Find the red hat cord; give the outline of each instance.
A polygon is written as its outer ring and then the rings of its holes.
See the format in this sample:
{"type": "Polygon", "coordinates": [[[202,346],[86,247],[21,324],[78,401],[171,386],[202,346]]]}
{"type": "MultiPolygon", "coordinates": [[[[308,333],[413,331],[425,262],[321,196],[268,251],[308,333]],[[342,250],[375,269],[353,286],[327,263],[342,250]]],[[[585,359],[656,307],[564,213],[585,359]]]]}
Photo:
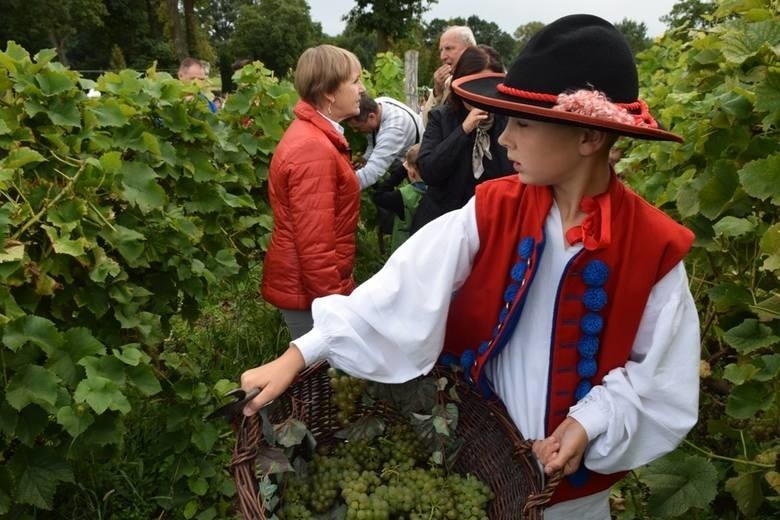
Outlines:
{"type": "Polygon", "coordinates": [[[545,102],[553,104],[552,109],[615,122],[632,126],[658,129],[658,124],[650,113],[647,104],[641,99],[631,103],[613,103],[600,91],[582,89],[572,93],[556,95],[540,93],[522,90],[499,83],[496,87],[498,91],[504,94],[526,99],[545,102]]]}

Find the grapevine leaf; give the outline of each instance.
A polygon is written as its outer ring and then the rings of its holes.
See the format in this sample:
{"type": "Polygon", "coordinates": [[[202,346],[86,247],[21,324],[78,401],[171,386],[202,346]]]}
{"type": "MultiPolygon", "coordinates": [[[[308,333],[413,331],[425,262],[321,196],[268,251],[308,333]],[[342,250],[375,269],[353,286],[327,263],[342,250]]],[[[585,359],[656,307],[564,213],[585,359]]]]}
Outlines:
{"type": "Polygon", "coordinates": [[[707,291],[707,295],[718,312],[725,312],[743,309],[747,307],[753,300],[750,291],[744,286],[728,282],[724,282],[713,287],[707,291]]]}
{"type": "Polygon", "coordinates": [[[759,410],[768,410],[776,399],[771,386],[757,381],[749,381],[734,388],[728,398],[725,410],[729,416],[739,419],[746,419],[755,415],[759,410]]]}
{"type": "Polygon", "coordinates": [[[113,354],[115,357],[124,363],[131,366],[136,366],[143,361],[148,361],[148,356],[138,348],[141,344],[135,343],[125,345],[122,350],[114,349],[113,354]]]}
{"type": "Polygon", "coordinates": [[[86,109],[95,115],[98,125],[102,127],[115,127],[122,126],[128,122],[129,118],[125,111],[129,111],[131,116],[134,111],[125,105],[124,107],[117,101],[113,99],[107,99],[99,105],[91,106],[86,109]]]}
{"type": "Polygon", "coordinates": [[[121,153],[116,151],[110,151],[100,156],[99,162],[102,166],[103,170],[107,173],[117,173],[121,170],[122,164],[121,153]]]}
{"type": "Polygon", "coordinates": [[[162,391],[162,388],[158,380],[155,375],[153,368],[150,365],[144,364],[127,368],[126,371],[128,381],[140,391],[144,396],[152,396],[162,391]]]}
{"type": "Polygon", "coordinates": [[[73,100],[54,100],[49,103],[49,109],[45,111],[53,124],[66,127],[81,127],[81,114],[77,105],[73,100]]]}
{"type": "Polygon", "coordinates": [[[26,315],[7,324],[4,331],[2,341],[11,351],[16,351],[26,343],[29,342],[38,346],[48,354],[51,354],[61,347],[62,343],[62,336],[57,330],[53,322],[47,319],[38,316],[30,315],[26,315]]]}
{"type": "Polygon", "coordinates": [[[198,500],[190,500],[185,506],[183,511],[183,515],[185,519],[190,519],[194,517],[198,510],[198,500]]]}
{"type": "Polygon", "coordinates": [[[334,434],[337,438],[346,439],[350,441],[365,440],[370,441],[380,435],[385,431],[386,425],[384,421],[378,417],[371,415],[361,417],[351,424],[334,434]]]}
{"type": "Polygon", "coordinates": [[[434,416],[433,419],[433,425],[437,433],[443,435],[448,435],[450,434],[446,419],[441,416],[434,416]]]}
{"type": "Polygon", "coordinates": [[[756,319],[746,319],[739,325],[728,330],[724,335],[724,340],[742,354],[747,354],[756,350],[774,345],[780,340],[780,337],[774,335],[771,328],[758,322],[756,319]]]}
{"type": "Polygon", "coordinates": [[[765,479],[773,489],[776,494],[780,495],[780,472],[774,471],[770,471],[765,474],[765,479]]]}
{"type": "Polygon", "coordinates": [[[759,369],[753,365],[749,363],[742,365],[732,364],[726,366],[724,369],[723,378],[736,385],[741,385],[750,380],[757,374],[759,373],[759,369]]]}
{"type": "Polygon", "coordinates": [[[124,414],[130,412],[131,406],[127,398],[120,390],[117,384],[113,381],[104,377],[98,376],[82,380],[77,386],[73,395],[75,402],[85,402],[99,415],[109,409],[118,411],[124,414]]]}
{"type": "Polygon", "coordinates": [[[755,381],[759,381],[766,382],[776,378],[780,372],[780,354],[772,354],[763,356],[755,361],[760,370],[759,373],[754,376],[755,381]]]}
{"type": "Polygon", "coordinates": [[[78,258],[84,256],[85,252],[85,246],[89,246],[89,242],[85,238],[81,237],[75,240],[68,239],[60,235],[56,228],[44,225],[42,227],[48,236],[53,248],[56,253],[69,255],[78,258]]]}
{"type": "Polygon", "coordinates": [[[636,471],[641,481],[649,487],[650,493],[648,504],[650,512],[653,516],[664,517],[675,517],[683,514],[691,508],[706,508],[715,497],[717,490],[717,470],[707,459],[697,456],[686,455],[679,451],[675,451],[636,471]]]}
{"type": "Polygon", "coordinates": [[[747,219],[730,216],[726,216],[712,226],[716,234],[722,235],[728,237],[738,237],[755,231],[756,227],[754,223],[747,219]]]}
{"type": "Polygon", "coordinates": [[[70,90],[76,86],[76,83],[69,73],[64,71],[56,70],[52,68],[45,68],[36,74],[35,78],[42,92],[46,96],[52,96],[70,90]]]}
{"type": "Polygon", "coordinates": [[[751,310],[756,313],[760,321],[771,321],[769,320],[780,318],[780,295],[774,295],[758,303],[754,306],[751,306],[751,310]]]}
{"type": "Polygon", "coordinates": [[[38,365],[29,365],[16,372],[7,385],[6,394],[6,399],[16,410],[21,410],[31,402],[40,405],[45,409],[49,409],[55,405],[57,399],[59,378],[51,371],[38,365]]]}
{"type": "Polygon", "coordinates": [[[196,430],[191,435],[191,442],[200,450],[205,453],[210,451],[218,438],[219,432],[212,422],[200,423],[196,430]]]}
{"type": "Polygon", "coordinates": [[[14,410],[4,399],[0,403],[0,432],[7,438],[13,438],[16,425],[18,421],[19,415],[18,411],[14,410]]]}
{"type": "Polygon", "coordinates": [[[122,172],[122,182],[124,186],[123,194],[128,201],[137,205],[142,212],[147,213],[155,209],[161,208],[164,204],[166,200],[166,196],[165,191],[156,183],[157,174],[146,164],[135,161],[123,163],[122,172]]]}
{"type": "Polygon", "coordinates": [[[780,72],[770,70],[759,84],[755,88],[756,97],[755,106],[757,110],[765,111],[771,113],[780,110],[780,72]]]}
{"type": "Polygon", "coordinates": [[[192,475],[187,480],[188,488],[195,494],[199,496],[205,495],[208,490],[208,483],[204,477],[199,475],[192,475]]]}
{"type": "Polygon", "coordinates": [[[771,270],[780,270],[780,224],[776,224],[769,227],[761,238],[759,245],[762,253],[768,255],[764,263],[764,269],[771,270]]]}
{"type": "Polygon", "coordinates": [[[259,450],[256,459],[256,464],[259,471],[263,474],[273,474],[293,471],[293,467],[282,448],[271,446],[266,446],[259,450]]]}
{"type": "Polygon", "coordinates": [[[10,509],[11,503],[12,484],[10,474],[7,468],[4,465],[0,467],[0,515],[6,515],[10,509]]]}
{"type": "Polygon", "coordinates": [[[771,198],[773,204],[780,205],[780,154],[775,154],[768,157],[752,161],[748,163],[738,172],[741,184],[747,193],[752,196],[763,200],[771,198]]]}
{"type": "Polygon", "coordinates": [[[28,164],[37,163],[47,160],[38,152],[26,147],[20,147],[9,152],[7,157],[2,162],[5,168],[13,169],[20,168],[28,164]]]}
{"type": "Polygon", "coordinates": [[[93,415],[87,410],[80,410],[78,406],[67,406],[60,409],[57,413],[56,417],[57,423],[61,425],[68,433],[74,439],[83,433],[95,420],[93,415]]]}
{"type": "Polygon", "coordinates": [[[727,480],[725,484],[725,488],[734,498],[741,512],[748,518],[753,518],[763,502],[763,493],[761,487],[760,471],[742,474],[727,480]]]}
{"type": "Polygon", "coordinates": [[[60,482],[74,482],[73,473],[62,457],[54,448],[43,446],[32,448],[21,447],[8,462],[8,467],[16,484],[17,491],[16,500],[23,504],[28,504],[41,509],[51,510],[56,489],[60,482]]]}
{"type": "Polygon", "coordinates": [[[701,213],[709,218],[714,219],[721,213],[733,196],[735,191],[739,184],[734,161],[719,160],[715,162],[712,168],[712,172],[707,183],[699,190],[700,208],[701,213]]]}
{"type": "Polygon", "coordinates": [[[37,405],[28,405],[18,415],[18,420],[15,427],[15,437],[27,446],[34,447],[40,440],[40,436],[44,431],[49,422],[49,414],[37,405]]]}

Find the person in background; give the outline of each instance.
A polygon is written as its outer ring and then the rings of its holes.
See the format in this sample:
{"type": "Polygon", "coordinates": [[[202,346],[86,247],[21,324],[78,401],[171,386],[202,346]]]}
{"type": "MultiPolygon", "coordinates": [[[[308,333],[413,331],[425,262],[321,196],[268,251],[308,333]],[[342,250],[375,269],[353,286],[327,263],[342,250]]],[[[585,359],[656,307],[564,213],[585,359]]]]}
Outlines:
{"type": "MultiPolygon", "coordinates": [[[[422,178],[429,188],[421,201],[411,227],[412,234],[432,220],[447,212],[461,207],[473,196],[476,185],[488,180],[511,174],[513,170],[504,148],[499,145],[498,138],[506,124],[506,118],[469,105],[456,93],[451,93],[444,104],[433,109],[429,115],[429,121],[423,136],[418,162],[422,178]]],[[[462,54],[453,71],[453,79],[480,72],[503,72],[503,66],[485,46],[468,47],[462,54]]]]}
{"type": "Polygon", "coordinates": [[[211,98],[209,92],[203,90],[208,80],[208,76],[202,61],[190,57],[186,57],[181,61],[178,69],[177,76],[180,81],[187,82],[194,82],[203,88],[198,95],[198,99],[205,101],[211,113],[216,113],[218,109],[217,105],[211,98]]]}
{"type": "Polygon", "coordinates": [[[412,219],[421,198],[427,189],[420,176],[417,161],[420,145],[416,144],[407,149],[403,166],[407,174],[409,182],[398,189],[380,190],[372,192],[372,199],[377,206],[385,209],[393,215],[391,238],[391,252],[395,251],[409,236],[412,219]]]}
{"type": "Polygon", "coordinates": [[[403,103],[392,98],[384,96],[374,99],[365,92],[361,97],[359,114],[345,121],[354,130],[367,135],[367,147],[363,155],[364,165],[356,170],[362,190],[375,184],[390,168],[396,160],[400,165],[407,149],[414,144],[419,143],[423,132],[422,121],[419,115],[403,103]]]}
{"type": "Polygon", "coordinates": [[[285,132],[272,157],[268,180],[268,194],[274,218],[274,226],[264,263],[261,292],[265,300],[280,309],[292,337],[297,337],[312,328],[311,303],[315,298],[333,294],[348,295],[356,285],[353,278],[360,199],[360,186],[351,164],[350,150],[340,122],[359,114],[361,94],[365,91],[360,79],[361,65],[355,55],[347,50],[330,45],[320,45],[305,50],[298,60],[294,75],[294,86],[300,98],[294,109],[295,119],[285,132]]]}
{"type": "Polygon", "coordinates": [[[453,69],[461,55],[467,48],[477,45],[473,32],[468,26],[448,26],[442,34],[439,41],[439,48],[441,64],[433,74],[434,83],[431,94],[427,98],[422,110],[423,123],[427,126],[428,116],[430,110],[444,103],[449,95],[453,69]]]}
{"type": "Polygon", "coordinates": [[[625,186],[609,165],[609,152],[618,136],[665,141],[683,141],[680,137],[661,128],[639,95],[637,69],[627,40],[610,22],[591,15],[569,15],[547,25],[531,38],[506,74],[484,73],[453,80],[453,92],[480,109],[505,113],[510,119],[498,142],[505,146],[517,174],[484,183],[464,208],[451,212],[425,226],[393,254],[383,268],[348,297],[332,296],[314,300],[314,329],[294,341],[279,358],[241,374],[242,389],[263,389],[243,410],[249,416],[286,390],[303,367],[324,360],[353,376],[396,384],[427,373],[437,361],[460,366],[466,379],[487,396],[500,398],[523,438],[535,440],[533,450],[546,474],[564,473],[544,514],[545,520],[610,520],[609,489],[626,473],[674,450],[696,422],[698,410],[700,343],[698,313],[689,288],[684,259],[693,242],[694,234],[625,186]]]}

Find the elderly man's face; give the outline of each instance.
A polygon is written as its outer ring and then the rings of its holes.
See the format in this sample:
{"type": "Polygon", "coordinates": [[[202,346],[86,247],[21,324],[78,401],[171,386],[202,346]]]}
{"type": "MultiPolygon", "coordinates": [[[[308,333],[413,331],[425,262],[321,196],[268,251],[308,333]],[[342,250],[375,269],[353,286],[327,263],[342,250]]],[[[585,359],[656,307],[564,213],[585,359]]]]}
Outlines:
{"type": "Polygon", "coordinates": [[[200,65],[194,64],[183,70],[178,72],[178,78],[182,81],[191,81],[196,80],[202,82],[207,79],[204,68],[200,65]]]}
{"type": "Polygon", "coordinates": [[[453,68],[461,55],[468,46],[468,45],[455,31],[447,31],[441,36],[439,46],[441,63],[452,66],[453,68]]]}

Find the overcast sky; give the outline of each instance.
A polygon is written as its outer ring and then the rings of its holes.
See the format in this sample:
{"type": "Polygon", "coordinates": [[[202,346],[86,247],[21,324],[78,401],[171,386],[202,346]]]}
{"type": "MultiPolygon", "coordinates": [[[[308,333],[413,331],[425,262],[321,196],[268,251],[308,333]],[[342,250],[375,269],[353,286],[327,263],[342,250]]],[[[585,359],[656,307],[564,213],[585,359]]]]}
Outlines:
{"type": "MultiPolygon", "coordinates": [[[[517,27],[533,21],[548,23],[566,14],[587,13],[597,15],[614,23],[626,18],[645,23],[648,29],[648,35],[652,37],[661,35],[665,28],[658,18],[669,13],[672,7],[678,0],[538,0],[531,1],[510,0],[439,0],[422,18],[427,21],[437,18],[446,19],[460,16],[466,18],[474,14],[487,21],[494,22],[511,35],[517,27]]],[[[311,16],[314,21],[321,23],[325,33],[334,36],[340,34],[345,26],[341,19],[355,4],[355,0],[307,0],[311,8],[311,16]]]]}

